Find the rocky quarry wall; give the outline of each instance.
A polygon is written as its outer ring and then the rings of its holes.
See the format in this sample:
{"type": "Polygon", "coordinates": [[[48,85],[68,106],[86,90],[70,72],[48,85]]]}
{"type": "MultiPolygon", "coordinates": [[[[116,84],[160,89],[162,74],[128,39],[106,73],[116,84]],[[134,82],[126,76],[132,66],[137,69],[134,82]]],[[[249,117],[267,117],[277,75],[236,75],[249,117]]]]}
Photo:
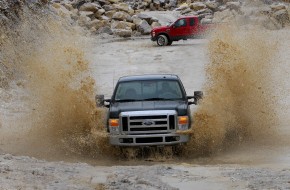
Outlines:
{"type": "Polygon", "coordinates": [[[159,20],[143,13],[147,11],[175,11],[182,15],[196,15],[202,18],[202,22],[210,23],[229,22],[234,21],[243,24],[253,23],[261,25],[268,29],[280,29],[288,24],[289,24],[289,15],[290,9],[288,3],[268,0],[250,0],[246,1],[228,0],[209,0],[203,1],[189,0],[185,1],[175,0],[135,0],[131,1],[121,0],[78,0],[70,1],[66,0],[62,1],[54,0],[51,3],[51,9],[61,16],[79,24],[80,25],[88,29],[95,34],[105,33],[122,37],[126,37],[150,34],[151,29],[157,26],[161,26],[159,20]]]}
{"type": "Polygon", "coordinates": [[[11,1],[5,0],[0,2],[0,22],[9,22],[12,18],[14,24],[18,21],[19,13],[23,5],[27,5],[31,8],[39,7],[45,5],[47,9],[55,13],[61,17],[68,20],[72,24],[78,24],[83,27],[90,30],[94,34],[99,34],[103,33],[125,37],[144,35],[150,34],[151,29],[161,24],[158,19],[148,15],[143,12],[150,11],[174,11],[182,15],[196,15],[202,18],[202,22],[211,23],[229,22],[234,21],[240,24],[256,23],[270,29],[281,29],[289,24],[289,16],[290,12],[289,3],[281,1],[265,0],[199,0],[147,0],[58,0],[15,0],[11,1]]]}

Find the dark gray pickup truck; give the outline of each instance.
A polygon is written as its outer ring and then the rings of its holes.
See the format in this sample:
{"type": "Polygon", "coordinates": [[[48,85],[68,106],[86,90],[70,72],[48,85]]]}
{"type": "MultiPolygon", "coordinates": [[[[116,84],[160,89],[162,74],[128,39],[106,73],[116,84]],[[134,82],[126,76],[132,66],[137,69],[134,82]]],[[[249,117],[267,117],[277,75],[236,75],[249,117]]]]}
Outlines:
{"type": "Polygon", "coordinates": [[[129,76],[121,77],[118,81],[114,90],[113,96],[109,99],[104,99],[104,95],[96,95],[96,101],[98,106],[104,106],[108,108],[107,130],[110,134],[110,142],[112,145],[123,146],[145,146],[168,145],[178,144],[187,142],[189,140],[189,136],[185,134],[180,134],[179,131],[189,130],[191,123],[191,115],[189,105],[196,104],[199,99],[202,98],[202,91],[195,91],[193,96],[187,96],[181,81],[177,75],[167,74],[162,75],[151,75],[129,76]],[[188,100],[193,99],[193,101],[188,100]]]}

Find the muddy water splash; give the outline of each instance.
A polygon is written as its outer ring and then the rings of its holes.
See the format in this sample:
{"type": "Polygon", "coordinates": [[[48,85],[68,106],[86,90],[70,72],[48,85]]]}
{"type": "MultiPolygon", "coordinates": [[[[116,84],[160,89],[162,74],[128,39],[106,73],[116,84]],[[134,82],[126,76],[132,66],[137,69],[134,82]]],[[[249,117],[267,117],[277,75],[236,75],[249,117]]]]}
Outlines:
{"type": "MultiPolygon", "coordinates": [[[[24,125],[27,130],[23,131],[25,137],[25,141],[29,141],[29,147],[24,147],[26,153],[31,151],[27,149],[44,149],[44,152],[53,149],[57,149],[66,152],[73,152],[82,154],[97,155],[99,151],[106,150],[107,138],[104,131],[104,110],[96,110],[95,105],[94,96],[96,92],[95,88],[95,83],[89,71],[89,62],[87,58],[90,53],[91,46],[90,42],[84,35],[85,33],[79,28],[70,26],[65,21],[59,21],[57,17],[50,13],[44,15],[40,13],[36,14],[29,9],[25,9],[22,14],[21,21],[17,27],[12,31],[2,30],[4,36],[1,49],[3,54],[3,62],[13,74],[12,80],[19,80],[22,84],[27,92],[28,96],[25,101],[29,111],[25,121],[18,121],[18,125],[24,125]]],[[[19,127],[19,131],[24,129],[19,127]]]]}
{"type": "Polygon", "coordinates": [[[210,39],[208,47],[209,63],[206,67],[206,85],[204,90],[205,98],[194,115],[195,123],[191,132],[192,136],[191,141],[186,148],[186,152],[202,155],[212,153],[226,149],[234,144],[240,143],[244,141],[259,140],[270,137],[272,140],[275,135],[275,127],[278,120],[276,110],[278,98],[275,89],[272,72],[275,67],[273,60],[277,51],[278,44],[270,32],[254,29],[250,31],[245,31],[238,27],[222,27],[210,39]]]}

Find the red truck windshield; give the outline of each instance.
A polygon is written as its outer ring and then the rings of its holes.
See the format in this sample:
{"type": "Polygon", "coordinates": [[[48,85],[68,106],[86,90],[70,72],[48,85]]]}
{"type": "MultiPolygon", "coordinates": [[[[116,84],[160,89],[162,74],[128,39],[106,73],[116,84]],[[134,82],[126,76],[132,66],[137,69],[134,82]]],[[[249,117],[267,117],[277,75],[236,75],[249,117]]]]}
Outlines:
{"type": "Polygon", "coordinates": [[[148,80],[144,81],[137,81],[123,82],[119,83],[117,89],[115,93],[115,101],[136,101],[157,100],[172,100],[183,99],[183,92],[180,87],[179,82],[174,80],[151,80],[148,80]]]}

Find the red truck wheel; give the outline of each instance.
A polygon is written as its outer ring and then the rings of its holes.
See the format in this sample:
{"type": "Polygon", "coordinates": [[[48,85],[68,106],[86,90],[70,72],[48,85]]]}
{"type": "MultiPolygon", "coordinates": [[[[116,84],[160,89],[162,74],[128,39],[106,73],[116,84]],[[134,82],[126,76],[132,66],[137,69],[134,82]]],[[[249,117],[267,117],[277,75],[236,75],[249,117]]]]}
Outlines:
{"type": "Polygon", "coordinates": [[[166,46],[168,43],[168,38],[164,35],[159,35],[157,38],[157,44],[160,46],[166,46]]]}

